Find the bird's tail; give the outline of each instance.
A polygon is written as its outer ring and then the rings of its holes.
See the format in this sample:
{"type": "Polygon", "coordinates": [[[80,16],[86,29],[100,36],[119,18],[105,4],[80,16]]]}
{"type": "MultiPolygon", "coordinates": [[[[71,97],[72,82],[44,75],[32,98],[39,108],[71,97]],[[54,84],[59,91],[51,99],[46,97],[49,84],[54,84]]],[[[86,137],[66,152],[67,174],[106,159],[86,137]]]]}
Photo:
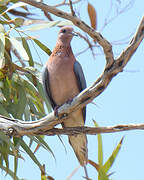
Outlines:
{"type": "Polygon", "coordinates": [[[88,160],[88,155],[87,142],[87,138],[85,134],[77,134],[79,135],[75,135],[69,136],[69,142],[71,145],[77,157],[77,158],[79,161],[81,165],[81,166],[85,166],[87,164],[88,160]]]}

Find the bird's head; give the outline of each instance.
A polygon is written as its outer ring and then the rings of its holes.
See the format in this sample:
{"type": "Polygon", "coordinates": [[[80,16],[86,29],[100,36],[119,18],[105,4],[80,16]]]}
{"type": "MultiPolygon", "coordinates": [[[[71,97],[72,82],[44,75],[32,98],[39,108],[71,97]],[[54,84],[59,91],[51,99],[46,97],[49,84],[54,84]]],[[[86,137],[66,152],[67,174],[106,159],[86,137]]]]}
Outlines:
{"type": "Polygon", "coordinates": [[[64,26],[66,27],[62,27],[59,32],[58,36],[58,40],[61,44],[62,43],[66,45],[69,45],[73,37],[73,36],[77,36],[77,35],[74,31],[72,27],[68,26],[64,26]]]}

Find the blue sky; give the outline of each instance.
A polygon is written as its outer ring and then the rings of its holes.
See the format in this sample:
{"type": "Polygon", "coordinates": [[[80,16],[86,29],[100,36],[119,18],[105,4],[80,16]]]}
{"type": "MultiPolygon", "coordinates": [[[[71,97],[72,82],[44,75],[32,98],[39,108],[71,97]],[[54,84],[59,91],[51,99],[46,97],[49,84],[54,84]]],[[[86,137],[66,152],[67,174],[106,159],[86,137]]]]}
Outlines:
{"type": "MultiPolygon", "coordinates": [[[[142,42],[138,49],[122,72],[113,78],[111,82],[104,92],[95,99],[96,106],[90,103],[87,107],[87,113],[86,126],[93,126],[93,118],[101,126],[108,126],[120,124],[127,124],[134,123],[136,124],[144,122],[144,79],[143,81],[144,73],[144,47],[142,42]]],[[[114,172],[110,179],[116,180],[129,179],[133,180],[138,179],[144,179],[143,168],[144,157],[143,153],[144,145],[143,146],[144,131],[136,130],[138,131],[133,131],[109,134],[102,134],[104,154],[104,162],[105,162],[121,139],[124,135],[124,142],[116,160],[110,172],[114,172]]],[[[56,158],[56,162],[50,154],[41,148],[36,154],[41,163],[45,164],[47,173],[51,176],[58,180],[66,179],[75,168],[79,166],[79,164],[67,140],[67,136],[62,136],[66,147],[66,151],[56,135],[53,137],[46,137],[47,142],[54,152],[56,158]]],[[[136,1],[134,0],[131,8],[117,17],[114,21],[107,25],[101,33],[108,41],[113,42],[124,38],[135,32],[136,29],[142,17],[144,9],[142,5],[143,0],[136,1]]],[[[88,51],[76,57],[77,59],[82,65],[88,86],[94,82],[103,71],[105,64],[105,57],[97,47],[94,52],[99,53],[94,60],[90,51],[88,51]]],[[[112,0],[113,5],[110,10],[110,1],[100,0],[102,1],[90,1],[96,9],[97,15],[98,32],[102,28],[104,21],[108,14],[108,12],[111,12],[111,18],[115,13],[114,7],[122,7],[129,2],[126,0],[122,0],[120,5],[118,0],[112,0]]],[[[37,166],[33,164],[29,157],[24,154],[23,155],[26,161],[20,160],[19,163],[18,175],[22,178],[29,180],[31,179],[40,180],[40,172],[37,166]]],[[[45,29],[30,34],[38,36],[40,41],[47,45],[50,49],[54,48],[59,28],[53,27],[55,28],[45,29]]],[[[88,144],[89,158],[96,162],[97,162],[97,136],[89,135],[88,138],[88,144]]],[[[87,45],[82,39],[75,37],[72,41],[72,47],[75,54],[84,49],[87,45]]],[[[87,0],[83,3],[79,3],[75,8],[76,10],[80,11],[80,15],[85,22],[89,24],[88,16],[86,12],[87,8],[87,0]]],[[[127,44],[119,45],[113,45],[114,54],[116,58],[126,46],[127,48],[127,44]]],[[[84,173],[83,168],[80,168],[71,180],[82,180],[84,173]]],[[[88,169],[89,177],[94,180],[97,179],[97,173],[94,168],[93,168],[88,165],[88,169]]],[[[49,57],[41,51],[38,52],[44,65],[49,57]]],[[[36,61],[40,61],[36,53],[33,48],[33,56],[36,61]]],[[[11,179],[7,176],[2,178],[2,180],[7,180],[11,179]]],[[[81,32],[78,28],[74,27],[75,30],[81,32]]],[[[61,8],[64,10],[69,11],[67,8],[61,8]]],[[[52,4],[52,1],[44,1],[52,4]]],[[[41,14],[39,10],[36,12],[41,14]]],[[[126,41],[130,41],[129,37],[126,41]]],[[[53,1],[56,3],[59,1],[53,1]]]]}

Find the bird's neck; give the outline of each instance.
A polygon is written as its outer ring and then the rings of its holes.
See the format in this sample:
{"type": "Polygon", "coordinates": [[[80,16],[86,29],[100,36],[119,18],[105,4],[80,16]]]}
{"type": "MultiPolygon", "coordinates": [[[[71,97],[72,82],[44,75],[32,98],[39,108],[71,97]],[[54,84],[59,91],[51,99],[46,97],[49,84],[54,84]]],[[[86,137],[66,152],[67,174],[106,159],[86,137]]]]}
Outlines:
{"type": "Polygon", "coordinates": [[[73,56],[72,48],[71,47],[69,42],[69,44],[65,44],[61,42],[57,42],[56,46],[53,51],[52,54],[52,56],[63,56],[61,57],[66,56],[67,56],[67,57],[71,55],[73,56]]]}

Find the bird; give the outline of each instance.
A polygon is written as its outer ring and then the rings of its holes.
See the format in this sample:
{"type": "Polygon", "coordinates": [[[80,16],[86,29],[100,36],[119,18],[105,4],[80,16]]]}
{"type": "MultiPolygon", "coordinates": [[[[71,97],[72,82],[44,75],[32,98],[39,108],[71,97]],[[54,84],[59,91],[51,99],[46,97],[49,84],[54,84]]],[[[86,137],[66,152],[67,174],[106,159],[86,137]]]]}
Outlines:
{"type": "MultiPolygon", "coordinates": [[[[47,98],[53,109],[71,100],[82,91],[86,88],[86,82],[84,74],[82,68],[80,64],[76,59],[73,53],[71,46],[71,41],[74,35],[75,36],[77,35],[76,34],[71,26],[65,26],[60,29],[56,43],[56,45],[51,54],[43,69],[42,76],[42,82],[45,93],[47,98]]],[[[88,162],[88,157],[87,138],[85,134],[78,134],[74,135],[70,135],[68,136],[70,145],[71,145],[79,162],[81,166],[85,166],[88,162]]],[[[75,127],[79,126],[83,127],[85,123],[86,117],[86,107],[77,110],[70,114],[70,118],[62,123],[62,127],[75,127]]]]}

